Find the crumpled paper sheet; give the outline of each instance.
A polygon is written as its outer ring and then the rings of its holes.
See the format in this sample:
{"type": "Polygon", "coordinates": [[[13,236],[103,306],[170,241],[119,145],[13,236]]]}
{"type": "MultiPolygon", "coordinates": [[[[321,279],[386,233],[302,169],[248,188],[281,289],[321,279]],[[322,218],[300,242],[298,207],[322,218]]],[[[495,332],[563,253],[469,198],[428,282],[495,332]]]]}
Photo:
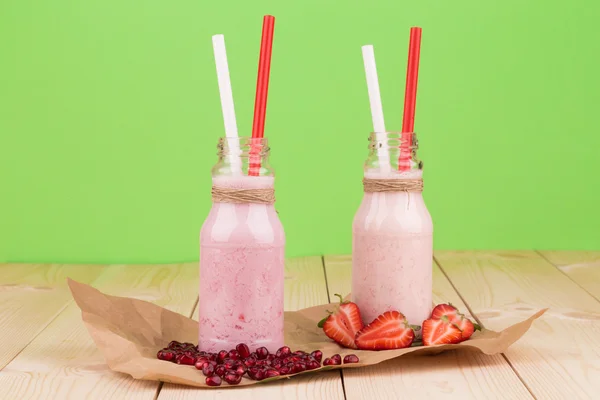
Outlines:
{"type": "MultiPolygon", "coordinates": [[[[198,343],[198,322],[149,302],[130,298],[107,295],[88,285],[68,279],[68,283],[75,301],[82,312],[82,318],[91,336],[112,370],[128,374],[137,379],[159,381],[213,389],[206,384],[204,375],[193,367],[159,360],[155,356],[158,350],[167,346],[170,341],[198,343]]],[[[356,368],[375,364],[411,353],[429,355],[452,349],[468,349],[490,355],[503,352],[526,333],[535,319],[539,318],[547,309],[540,310],[530,317],[499,332],[488,330],[476,331],[470,339],[459,344],[412,347],[398,350],[370,351],[343,348],[329,339],[317,325],[332,305],[326,304],[291,312],[285,312],[285,344],[294,351],[301,350],[309,352],[318,349],[327,357],[337,353],[343,357],[347,354],[355,354],[361,359],[359,363],[331,366],[301,373],[313,373],[324,370],[344,368],[356,368]]],[[[289,379],[290,375],[255,381],[244,377],[238,386],[257,384],[280,379],[289,379]]],[[[235,387],[225,384],[218,388],[235,387]]]]}

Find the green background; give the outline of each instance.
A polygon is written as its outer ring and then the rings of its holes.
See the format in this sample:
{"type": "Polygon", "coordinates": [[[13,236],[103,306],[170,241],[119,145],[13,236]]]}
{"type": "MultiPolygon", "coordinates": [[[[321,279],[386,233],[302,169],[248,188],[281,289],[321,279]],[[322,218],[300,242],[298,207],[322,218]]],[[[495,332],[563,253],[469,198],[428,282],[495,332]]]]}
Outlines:
{"type": "Polygon", "coordinates": [[[0,0],[0,260],[62,262],[171,262],[198,259],[198,232],[210,206],[210,169],[216,160],[216,143],[223,127],[210,35],[225,34],[239,128],[247,136],[251,127],[262,16],[268,12],[276,16],[275,35],[266,132],[272,147],[272,161],[277,173],[277,207],[287,233],[287,256],[351,252],[351,220],[361,200],[362,165],[367,153],[367,137],[372,128],[360,45],[374,44],[387,127],[397,131],[401,126],[409,26],[422,25],[423,36],[416,122],[425,169],[425,197],[434,220],[436,249],[600,249],[599,176],[600,36],[597,29],[600,3],[582,0],[424,1],[384,0],[334,2],[320,0],[286,1],[112,0],[72,1],[0,0]]]}

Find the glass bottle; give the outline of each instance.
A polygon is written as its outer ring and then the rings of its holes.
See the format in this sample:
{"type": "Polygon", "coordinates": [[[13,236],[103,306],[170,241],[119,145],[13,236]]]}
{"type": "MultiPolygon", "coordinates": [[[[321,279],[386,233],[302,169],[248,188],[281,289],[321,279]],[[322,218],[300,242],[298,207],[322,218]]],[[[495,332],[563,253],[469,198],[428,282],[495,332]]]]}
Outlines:
{"type": "Polygon", "coordinates": [[[252,351],[263,345],[273,352],[283,345],[284,312],[283,307],[285,234],[274,205],[274,191],[274,173],[268,161],[270,150],[266,139],[243,138],[220,138],[218,145],[218,161],[212,169],[213,195],[213,205],[202,227],[200,235],[199,338],[199,350],[214,352],[231,349],[241,342],[247,344],[252,351]]]}
{"type": "Polygon", "coordinates": [[[369,323],[384,311],[397,310],[404,314],[410,324],[419,325],[430,316],[432,301],[433,224],[422,195],[422,163],[417,157],[418,142],[414,133],[385,132],[370,135],[369,156],[364,164],[365,194],[353,221],[352,265],[352,297],[359,307],[365,323],[369,323]],[[372,191],[365,190],[374,181],[379,189],[372,191]]]}

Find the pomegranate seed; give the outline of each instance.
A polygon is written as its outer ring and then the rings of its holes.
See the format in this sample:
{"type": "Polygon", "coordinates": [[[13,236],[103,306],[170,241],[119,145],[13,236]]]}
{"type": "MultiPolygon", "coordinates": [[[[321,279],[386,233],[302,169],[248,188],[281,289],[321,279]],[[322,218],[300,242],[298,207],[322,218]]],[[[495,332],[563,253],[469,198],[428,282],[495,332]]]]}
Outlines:
{"type": "Polygon", "coordinates": [[[310,354],[316,361],[320,363],[322,359],[322,355],[323,355],[321,351],[319,350],[315,350],[310,354]]]}
{"type": "Polygon", "coordinates": [[[265,372],[264,377],[267,378],[275,377],[276,376],[280,376],[280,372],[275,369],[270,369],[266,371],[265,372]]]}
{"type": "Polygon", "coordinates": [[[233,360],[239,360],[240,358],[240,356],[237,350],[231,350],[228,354],[228,358],[232,359],[233,360]]]}
{"type": "Polygon", "coordinates": [[[211,361],[215,361],[216,363],[217,359],[217,355],[218,357],[217,353],[210,353],[209,352],[208,357],[211,361]]]}
{"type": "Polygon", "coordinates": [[[172,361],[175,360],[176,355],[173,351],[169,350],[159,350],[157,354],[157,358],[160,360],[168,361],[172,361]]]}
{"type": "Polygon", "coordinates": [[[287,358],[288,360],[288,362],[298,362],[302,360],[302,358],[298,356],[292,356],[287,358]]]}
{"type": "Polygon", "coordinates": [[[272,361],[271,366],[275,368],[278,368],[282,366],[283,365],[283,361],[280,359],[276,359],[272,361]]]}
{"type": "Polygon", "coordinates": [[[224,376],[224,379],[228,384],[232,385],[236,385],[240,383],[242,378],[242,376],[235,373],[228,373],[224,376]]]}
{"type": "Polygon", "coordinates": [[[195,363],[195,357],[184,354],[180,356],[178,356],[177,362],[178,364],[189,365],[194,365],[195,363]]]}
{"type": "Polygon", "coordinates": [[[181,343],[177,341],[172,341],[168,344],[168,348],[170,349],[174,349],[177,348],[181,346],[181,343]]]}
{"type": "Polygon", "coordinates": [[[277,358],[283,358],[290,355],[291,354],[291,350],[288,346],[284,346],[277,350],[276,355],[277,358]]]}
{"type": "Polygon", "coordinates": [[[242,365],[239,365],[236,369],[235,371],[238,375],[242,376],[246,373],[247,369],[246,366],[242,365]]]}
{"type": "Polygon", "coordinates": [[[220,364],[222,364],[224,360],[228,357],[228,352],[224,350],[222,350],[217,354],[216,361],[220,364]]]}
{"type": "Polygon", "coordinates": [[[351,363],[357,363],[359,362],[359,358],[355,355],[354,354],[350,354],[350,355],[345,356],[343,360],[344,364],[351,363]]]}
{"type": "Polygon", "coordinates": [[[283,367],[279,368],[280,375],[286,375],[291,373],[291,369],[290,368],[286,366],[281,366],[283,367]]]}
{"type": "Polygon", "coordinates": [[[248,372],[248,374],[251,379],[259,381],[264,379],[264,371],[262,368],[256,367],[252,367],[248,372]]]}
{"type": "Polygon", "coordinates": [[[211,364],[206,362],[202,369],[202,372],[205,376],[210,377],[214,375],[215,373],[215,367],[211,364]]]}
{"type": "Polygon", "coordinates": [[[201,370],[202,370],[205,364],[209,364],[208,363],[206,360],[202,360],[198,361],[198,359],[195,364],[194,363],[196,369],[201,370]]]}
{"type": "Polygon", "coordinates": [[[269,354],[268,349],[264,347],[261,347],[256,350],[256,353],[257,357],[260,361],[262,359],[266,359],[269,354]]]}
{"type": "Polygon", "coordinates": [[[301,350],[297,351],[296,351],[291,354],[297,356],[299,356],[303,357],[301,356],[307,355],[307,353],[303,351],[299,351],[301,350]]]}
{"type": "Polygon", "coordinates": [[[221,377],[222,377],[226,374],[227,370],[224,365],[217,365],[219,366],[215,367],[215,374],[221,377]]]}
{"type": "Polygon", "coordinates": [[[205,381],[208,386],[220,386],[222,382],[221,378],[219,376],[215,375],[214,376],[208,377],[207,377],[205,381]]]}
{"type": "Polygon", "coordinates": [[[336,354],[331,357],[331,361],[335,364],[333,365],[340,365],[342,363],[341,356],[338,354],[336,354]]]}
{"type": "Polygon", "coordinates": [[[305,364],[301,362],[298,362],[294,364],[293,369],[292,368],[293,373],[297,373],[305,371],[307,369],[306,364],[305,364]]]}
{"type": "Polygon", "coordinates": [[[226,368],[227,369],[232,369],[235,367],[236,363],[236,361],[228,358],[224,360],[223,364],[226,368]]]}
{"type": "Polygon", "coordinates": [[[236,349],[241,358],[245,358],[244,359],[250,356],[250,351],[247,345],[243,343],[241,343],[236,346],[236,349]]]}
{"type": "Polygon", "coordinates": [[[191,351],[187,350],[189,351],[184,351],[184,354],[187,356],[196,358],[195,357],[197,356],[196,352],[192,351],[191,351]]]}
{"type": "Polygon", "coordinates": [[[335,365],[331,359],[329,358],[325,358],[324,362],[323,360],[323,365],[326,366],[335,365]]]}
{"type": "Polygon", "coordinates": [[[246,358],[243,363],[247,367],[251,367],[255,365],[257,361],[255,357],[249,356],[251,357],[246,358]]]}
{"type": "Polygon", "coordinates": [[[309,361],[306,365],[307,370],[313,370],[318,368],[322,365],[316,361],[314,359],[313,361],[309,361]]]}

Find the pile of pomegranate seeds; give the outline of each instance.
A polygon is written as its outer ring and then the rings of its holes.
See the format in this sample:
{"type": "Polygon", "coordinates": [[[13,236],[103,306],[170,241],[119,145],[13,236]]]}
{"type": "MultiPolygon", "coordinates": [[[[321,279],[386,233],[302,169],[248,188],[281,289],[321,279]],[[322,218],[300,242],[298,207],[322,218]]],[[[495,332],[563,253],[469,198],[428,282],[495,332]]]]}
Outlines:
{"type": "MultiPolygon", "coordinates": [[[[206,376],[206,384],[210,386],[220,386],[223,380],[232,386],[240,383],[244,374],[250,379],[260,381],[264,379],[283,375],[287,375],[320,368],[323,355],[319,349],[309,353],[302,351],[293,351],[287,346],[282,347],[274,354],[270,354],[266,347],[261,347],[252,353],[246,344],[238,344],[235,349],[221,351],[217,353],[212,353],[201,351],[191,343],[182,343],[173,340],[167,347],[158,351],[157,359],[180,364],[194,366],[206,376]]],[[[325,358],[322,365],[342,365],[342,358],[338,353],[329,358],[325,358]]],[[[355,354],[344,356],[343,363],[356,363],[360,360],[355,354]]]]}

